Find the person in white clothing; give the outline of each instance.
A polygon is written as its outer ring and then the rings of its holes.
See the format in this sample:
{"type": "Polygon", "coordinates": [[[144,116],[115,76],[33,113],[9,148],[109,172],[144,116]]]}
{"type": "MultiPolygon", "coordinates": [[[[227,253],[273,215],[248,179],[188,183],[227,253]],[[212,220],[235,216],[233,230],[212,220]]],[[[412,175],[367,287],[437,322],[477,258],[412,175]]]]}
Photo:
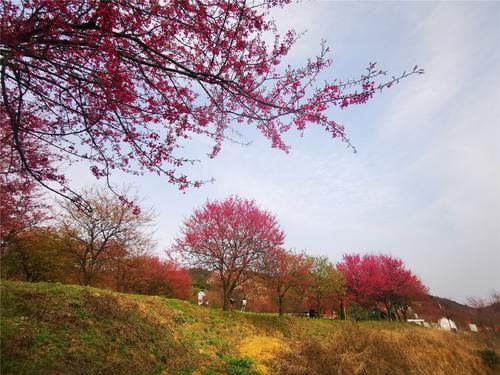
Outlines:
{"type": "Polygon", "coordinates": [[[246,297],[244,297],[241,303],[241,312],[245,312],[247,304],[247,300],[246,297]]]}
{"type": "Polygon", "coordinates": [[[204,290],[203,289],[198,292],[198,305],[203,305],[204,303],[204,298],[206,294],[204,290]]]}

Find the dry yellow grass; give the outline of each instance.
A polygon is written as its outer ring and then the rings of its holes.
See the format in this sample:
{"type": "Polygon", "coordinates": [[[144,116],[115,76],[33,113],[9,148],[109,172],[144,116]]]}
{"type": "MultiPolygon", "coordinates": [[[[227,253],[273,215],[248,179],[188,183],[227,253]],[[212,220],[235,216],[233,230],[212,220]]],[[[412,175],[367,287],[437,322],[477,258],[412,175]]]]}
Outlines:
{"type": "Polygon", "coordinates": [[[244,340],[240,345],[239,349],[242,356],[254,359],[256,368],[264,375],[270,374],[270,371],[267,365],[267,362],[275,357],[276,352],[287,350],[288,347],[284,341],[278,338],[269,336],[253,336],[244,340]]]}
{"type": "MultiPolygon", "coordinates": [[[[291,375],[340,374],[344,375],[369,374],[384,374],[405,375],[409,374],[430,375],[450,375],[493,374],[494,370],[489,368],[483,364],[477,352],[481,345],[466,334],[455,334],[433,329],[407,329],[403,327],[399,329],[388,329],[363,326],[354,324],[341,327],[332,339],[321,342],[307,341],[295,346],[291,351],[278,353],[274,364],[273,373],[291,375]]],[[[498,337],[494,348],[498,351],[498,337]]]]}

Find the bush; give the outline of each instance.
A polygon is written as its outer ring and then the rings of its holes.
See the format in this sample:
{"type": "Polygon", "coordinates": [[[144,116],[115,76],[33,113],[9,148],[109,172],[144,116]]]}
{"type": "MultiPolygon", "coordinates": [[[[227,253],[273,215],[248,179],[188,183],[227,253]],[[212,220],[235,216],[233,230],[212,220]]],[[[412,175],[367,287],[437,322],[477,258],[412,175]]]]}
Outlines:
{"type": "Polygon", "coordinates": [[[226,370],[228,375],[259,375],[260,373],[254,369],[253,370],[252,364],[253,366],[253,360],[249,358],[243,357],[245,358],[235,358],[227,357],[225,360],[227,366],[226,370]]]}
{"type": "Polygon", "coordinates": [[[495,369],[498,364],[500,363],[500,359],[496,352],[493,350],[489,349],[485,349],[478,352],[484,364],[493,369],[495,369]]]}
{"type": "Polygon", "coordinates": [[[245,357],[241,358],[229,357],[223,357],[224,363],[214,366],[209,367],[202,372],[202,375],[214,375],[218,374],[237,375],[260,375],[260,372],[259,372],[253,368],[254,361],[252,359],[245,357]]]}
{"type": "Polygon", "coordinates": [[[368,313],[364,310],[362,306],[355,302],[353,302],[349,305],[347,314],[349,319],[357,322],[358,321],[366,320],[368,315],[368,313]]]}

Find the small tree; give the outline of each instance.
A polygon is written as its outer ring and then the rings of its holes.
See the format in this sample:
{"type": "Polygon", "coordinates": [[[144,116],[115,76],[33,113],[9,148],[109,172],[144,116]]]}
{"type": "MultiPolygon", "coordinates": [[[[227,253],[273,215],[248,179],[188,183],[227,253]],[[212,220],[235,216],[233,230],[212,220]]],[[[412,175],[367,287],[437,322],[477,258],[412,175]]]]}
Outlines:
{"type": "Polygon", "coordinates": [[[175,242],[173,249],[177,252],[193,267],[200,267],[217,272],[221,282],[223,306],[224,311],[230,308],[230,299],[235,288],[247,281],[253,274],[261,269],[264,255],[282,244],[285,236],[283,232],[279,227],[276,219],[272,214],[259,208],[254,201],[244,199],[234,196],[221,201],[207,202],[204,207],[195,211],[183,224],[181,235],[175,242]]]}
{"type": "Polygon", "coordinates": [[[303,254],[296,254],[281,248],[276,248],[268,252],[264,258],[263,278],[269,289],[278,302],[278,312],[280,316],[283,314],[283,304],[285,297],[290,290],[296,288],[307,288],[311,283],[311,267],[313,262],[303,254]]]}
{"type": "Polygon", "coordinates": [[[3,278],[21,280],[31,282],[45,281],[60,282],[66,281],[70,277],[74,269],[71,257],[63,251],[63,247],[64,241],[55,230],[48,228],[33,228],[26,229],[12,240],[8,248],[3,253],[1,259],[1,273],[3,278]]]}
{"type": "Polygon", "coordinates": [[[319,314],[322,310],[322,306],[326,300],[338,300],[341,304],[341,314],[345,313],[342,304],[342,299],[345,293],[345,281],[343,276],[328,259],[327,257],[321,256],[310,258],[312,262],[311,275],[313,280],[311,286],[310,293],[319,314]]]}
{"type": "Polygon", "coordinates": [[[92,285],[101,270],[114,260],[132,254],[137,255],[145,251],[150,244],[149,235],[146,231],[148,226],[152,221],[152,214],[148,212],[140,212],[136,206],[132,207],[117,196],[96,188],[84,191],[83,197],[90,207],[91,211],[80,209],[69,201],[63,200],[60,203],[63,212],[59,218],[61,230],[67,240],[66,250],[73,255],[80,274],[80,283],[84,285],[92,285]]]}

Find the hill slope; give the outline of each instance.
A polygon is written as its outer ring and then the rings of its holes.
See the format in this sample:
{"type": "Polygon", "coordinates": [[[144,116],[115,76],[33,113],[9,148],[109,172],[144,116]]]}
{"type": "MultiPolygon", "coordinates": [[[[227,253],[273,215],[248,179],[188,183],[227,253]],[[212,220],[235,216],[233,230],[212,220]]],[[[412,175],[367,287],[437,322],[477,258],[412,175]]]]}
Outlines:
{"type": "Polygon", "coordinates": [[[352,373],[349,366],[364,369],[361,373],[429,373],[429,369],[439,369],[438,373],[472,374],[494,372],[483,364],[476,350],[490,347],[499,350],[499,337],[463,333],[458,335],[401,324],[372,322],[355,325],[345,322],[299,318],[279,318],[274,315],[228,312],[196,306],[188,302],[157,297],[121,294],[94,288],[45,283],[33,284],[2,281],[1,292],[1,374],[185,374],[210,375],[223,373],[246,375],[262,373],[292,373],[289,366],[297,359],[296,373],[308,368],[309,354],[304,351],[312,344],[316,345],[317,355],[324,364],[333,361],[323,373],[352,373]],[[343,343],[334,350],[342,359],[321,358],[322,350],[335,343],[343,343]]]}

